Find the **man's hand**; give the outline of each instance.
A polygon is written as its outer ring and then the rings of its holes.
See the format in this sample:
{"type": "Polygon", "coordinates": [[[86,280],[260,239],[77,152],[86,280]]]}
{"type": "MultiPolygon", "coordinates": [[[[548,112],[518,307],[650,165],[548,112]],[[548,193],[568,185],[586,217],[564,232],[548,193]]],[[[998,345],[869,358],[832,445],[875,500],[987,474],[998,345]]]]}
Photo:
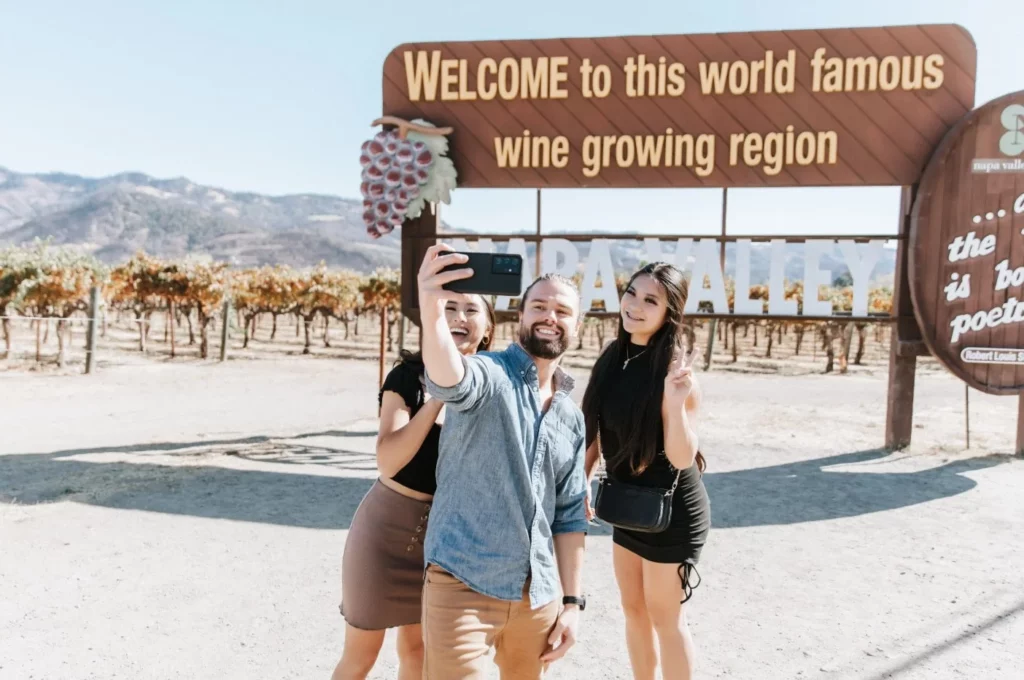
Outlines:
{"type": "Polygon", "coordinates": [[[579,609],[577,605],[570,604],[564,606],[548,639],[549,648],[541,657],[541,661],[547,664],[562,658],[575,643],[577,638],[577,631],[579,623],[579,609]]]}
{"type": "Polygon", "coordinates": [[[452,294],[441,287],[451,282],[468,278],[474,274],[471,268],[462,268],[441,273],[441,269],[447,266],[461,264],[468,261],[468,257],[463,254],[454,253],[452,248],[445,244],[436,244],[428,249],[419,270],[417,280],[420,309],[424,311],[436,309],[438,314],[452,294]]]}

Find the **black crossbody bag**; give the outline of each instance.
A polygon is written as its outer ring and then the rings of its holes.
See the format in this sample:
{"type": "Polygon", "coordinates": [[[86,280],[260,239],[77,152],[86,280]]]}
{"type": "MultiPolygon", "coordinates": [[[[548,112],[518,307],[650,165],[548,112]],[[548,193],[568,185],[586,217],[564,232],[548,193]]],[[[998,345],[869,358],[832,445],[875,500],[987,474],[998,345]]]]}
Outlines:
{"type": "MultiPolygon", "coordinates": [[[[678,470],[672,487],[668,490],[656,487],[645,487],[610,480],[606,475],[600,480],[596,494],[594,506],[595,515],[603,521],[613,526],[633,531],[649,533],[658,533],[667,529],[671,521],[673,496],[678,485],[682,469],[678,470]]],[[[597,439],[599,455],[604,458],[600,434],[600,421],[597,425],[597,439]]]]}

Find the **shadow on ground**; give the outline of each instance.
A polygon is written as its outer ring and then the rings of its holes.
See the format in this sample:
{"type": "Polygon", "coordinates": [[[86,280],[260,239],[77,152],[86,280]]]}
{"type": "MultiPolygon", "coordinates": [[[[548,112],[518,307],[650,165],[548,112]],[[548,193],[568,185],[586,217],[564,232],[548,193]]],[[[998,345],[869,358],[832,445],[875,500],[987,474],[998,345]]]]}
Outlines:
{"type": "Polygon", "coordinates": [[[779,525],[843,518],[907,507],[961,494],[978,485],[964,473],[992,467],[1010,459],[1006,456],[990,455],[954,461],[927,470],[900,472],[829,470],[833,466],[861,464],[884,459],[890,454],[881,448],[810,460],[730,472],[705,474],[705,482],[711,502],[712,526],[718,528],[730,528],[779,525]]]}
{"type": "MultiPolygon", "coordinates": [[[[303,439],[372,436],[376,433],[327,431],[286,438],[255,437],[233,440],[151,444],[0,456],[0,502],[27,504],[67,501],[107,507],[321,529],[347,529],[362,497],[370,487],[375,466],[372,453],[349,450],[325,444],[302,444],[303,439]],[[74,459],[80,455],[122,453],[143,455],[156,452],[201,458],[210,454],[229,454],[256,461],[330,467],[365,472],[367,477],[341,477],[261,470],[228,469],[198,464],[170,466],[143,462],[98,462],[74,459]]],[[[886,457],[885,450],[870,450],[787,464],[704,475],[711,502],[713,528],[729,528],[787,524],[843,518],[901,508],[961,494],[977,486],[965,473],[995,466],[1007,457],[987,456],[955,461],[927,470],[908,472],[880,472],[827,469],[833,466],[869,463],[886,457]]],[[[609,535],[610,527],[603,524],[591,527],[592,535],[609,535]]]]}
{"type": "Polygon", "coordinates": [[[82,503],[105,507],[322,529],[347,529],[359,503],[374,481],[370,478],[328,476],[260,470],[237,470],[201,464],[202,458],[213,454],[237,456],[255,461],[329,467],[372,474],[376,467],[373,454],[326,446],[307,446],[295,441],[313,437],[358,436],[362,433],[340,432],[320,432],[282,440],[269,437],[256,437],[234,440],[152,444],[67,450],[44,454],[0,455],[0,501],[27,505],[63,501],[82,503]],[[145,462],[145,454],[167,454],[196,459],[196,465],[166,465],[145,462]],[[76,459],[77,455],[118,454],[138,454],[137,462],[101,462],[76,459]]]}

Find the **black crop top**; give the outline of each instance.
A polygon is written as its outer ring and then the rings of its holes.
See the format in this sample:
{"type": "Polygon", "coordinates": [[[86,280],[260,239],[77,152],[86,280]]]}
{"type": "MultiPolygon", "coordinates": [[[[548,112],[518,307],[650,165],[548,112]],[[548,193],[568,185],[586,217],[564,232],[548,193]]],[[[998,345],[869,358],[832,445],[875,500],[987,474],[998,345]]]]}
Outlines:
{"type": "MultiPolygon", "coordinates": [[[[409,462],[392,477],[393,480],[413,490],[432,495],[436,492],[436,467],[438,460],[440,425],[434,423],[420,448],[409,462]]],[[[403,362],[390,371],[383,384],[378,400],[381,405],[384,391],[391,391],[401,396],[410,411],[410,418],[415,415],[424,403],[423,385],[420,380],[423,365],[403,362]]]]}

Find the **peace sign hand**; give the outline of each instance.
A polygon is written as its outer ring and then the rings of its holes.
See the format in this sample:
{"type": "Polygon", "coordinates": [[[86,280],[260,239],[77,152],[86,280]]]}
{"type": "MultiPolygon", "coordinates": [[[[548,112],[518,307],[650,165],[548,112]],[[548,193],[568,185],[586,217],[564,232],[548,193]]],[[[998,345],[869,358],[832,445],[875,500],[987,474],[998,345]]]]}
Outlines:
{"type": "Polygon", "coordinates": [[[696,349],[688,355],[684,355],[681,349],[677,347],[665,378],[664,389],[664,400],[667,407],[674,408],[682,408],[693,389],[695,380],[693,367],[700,353],[699,349],[696,349]]]}

